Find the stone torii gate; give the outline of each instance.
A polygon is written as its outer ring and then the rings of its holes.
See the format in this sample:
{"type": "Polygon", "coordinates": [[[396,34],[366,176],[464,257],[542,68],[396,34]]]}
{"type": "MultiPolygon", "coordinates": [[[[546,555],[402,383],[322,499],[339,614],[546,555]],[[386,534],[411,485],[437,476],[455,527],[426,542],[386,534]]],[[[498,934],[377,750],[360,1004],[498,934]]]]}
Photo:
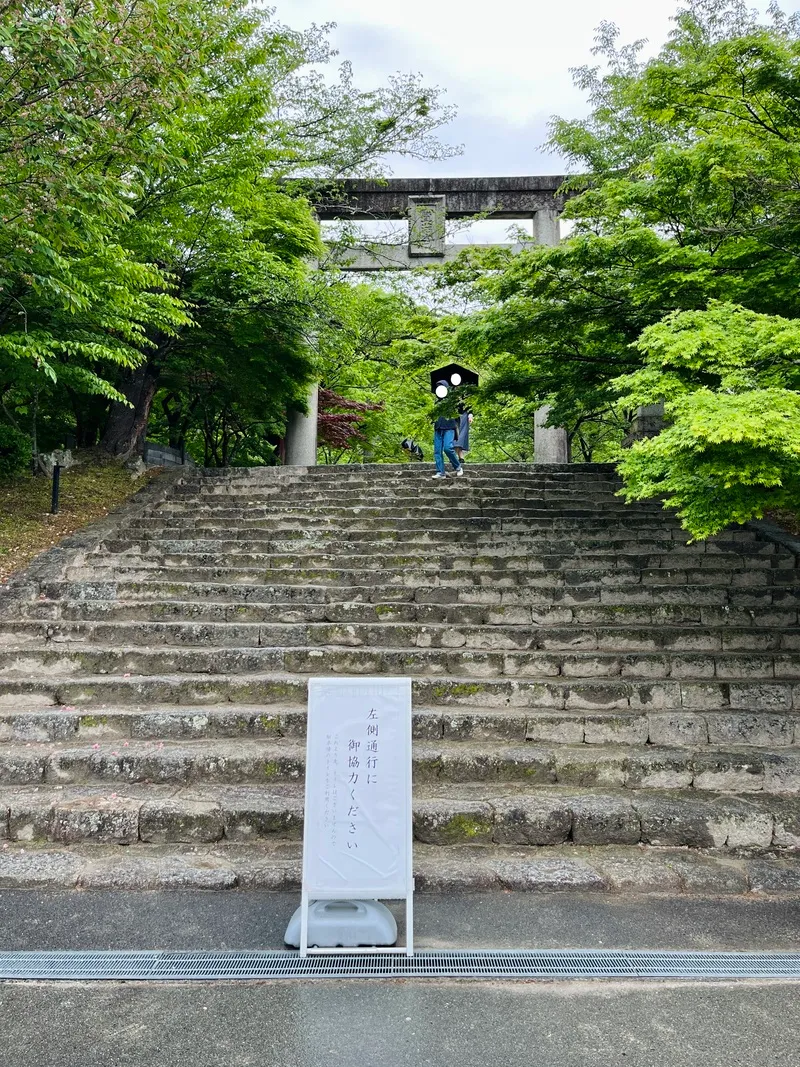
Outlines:
{"type": "MultiPolygon", "coordinates": [[[[408,220],[408,240],[405,245],[369,242],[348,250],[339,268],[352,271],[407,270],[420,266],[437,265],[456,258],[463,250],[474,246],[467,244],[446,244],[446,219],[467,219],[480,215],[502,220],[532,221],[534,243],[555,246],[559,240],[559,217],[565,199],[557,193],[564,180],[563,176],[526,176],[522,177],[391,179],[380,180],[350,179],[341,183],[330,197],[321,197],[315,208],[320,221],[408,220]]],[[[315,383],[308,396],[308,413],[291,412],[286,435],[286,464],[308,466],[316,464],[318,387],[315,383]]],[[[542,406],[534,415],[534,463],[566,463],[569,458],[566,430],[545,426],[550,409],[542,406]]],[[[516,248],[523,246],[505,244],[497,247],[516,248]]]]}

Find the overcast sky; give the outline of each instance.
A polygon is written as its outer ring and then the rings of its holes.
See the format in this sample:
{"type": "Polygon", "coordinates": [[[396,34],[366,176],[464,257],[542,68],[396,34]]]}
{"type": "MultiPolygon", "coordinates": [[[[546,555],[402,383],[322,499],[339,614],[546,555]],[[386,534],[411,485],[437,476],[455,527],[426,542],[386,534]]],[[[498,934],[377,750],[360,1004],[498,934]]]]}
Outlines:
{"type": "MultiPolygon", "coordinates": [[[[351,59],[359,85],[365,89],[397,71],[420,71],[426,79],[447,89],[447,99],[458,107],[459,117],[444,134],[451,142],[464,144],[463,156],[436,165],[403,159],[392,163],[397,176],[435,175],[462,176],[562,173],[562,161],[542,150],[548,117],[554,113],[574,118],[586,112],[585,100],[572,85],[569,69],[593,61],[590,52],[597,23],[606,20],[617,23],[626,42],[647,37],[649,52],[656,52],[669,31],[678,0],[410,0],[275,0],[278,18],[296,28],[311,23],[337,22],[332,38],[343,59],[351,59]]],[[[800,0],[783,0],[786,11],[800,8],[800,0]]],[[[760,0],[752,5],[764,11],[768,0],[760,0]]]]}

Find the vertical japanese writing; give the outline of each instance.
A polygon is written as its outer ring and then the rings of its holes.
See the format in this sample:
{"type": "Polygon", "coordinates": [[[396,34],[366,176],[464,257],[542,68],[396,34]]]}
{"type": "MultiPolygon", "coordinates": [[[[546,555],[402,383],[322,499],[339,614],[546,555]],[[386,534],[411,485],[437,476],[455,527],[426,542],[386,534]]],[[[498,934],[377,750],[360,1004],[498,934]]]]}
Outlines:
{"type": "Polygon", "coordinates": [[[379,742],[379,717],[376,709],[372,708],[367,716],[366,743],[366,783],[367,787],[377,785],[377,777],[379,742]]]}
{"type": "Polygon", "coordinates": [[[348,754],[346,772],[347,801],[345,822],[347,827],[346,847],[350,852],[358,850],[360,831],[363,824],[361,789],[377,786],[378,744],[378,712],[373,708],[368,712],[365,733],[362,740],[354,736],[348,739],[348,754]]]}
{"type": "Polygon", "coordinates": [[[361,761],[360,754],[361,742],[355,738],[350,738],[348,744],[347,786],[348,792],[347,817],[347,850],[352,851],[358,849],[359,811],[359,805],[357,791],[360,775],[361,761]]]}

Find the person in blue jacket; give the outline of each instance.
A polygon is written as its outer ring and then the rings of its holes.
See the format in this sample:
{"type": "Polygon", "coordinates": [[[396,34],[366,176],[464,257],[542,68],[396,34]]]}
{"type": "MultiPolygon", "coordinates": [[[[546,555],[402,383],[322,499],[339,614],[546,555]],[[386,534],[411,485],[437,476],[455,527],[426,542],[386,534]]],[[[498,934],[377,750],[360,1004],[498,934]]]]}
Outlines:
{"type": "Polygon", "coordinates": [[[437,472],[432,478],[443,479],[447,477],[445,470],[445,455],[450,462],[457,477],[463,476],[463,468],[454,447],[459,420],[441,415],[437,418],[434,427],[434,456],[437,472]]]}

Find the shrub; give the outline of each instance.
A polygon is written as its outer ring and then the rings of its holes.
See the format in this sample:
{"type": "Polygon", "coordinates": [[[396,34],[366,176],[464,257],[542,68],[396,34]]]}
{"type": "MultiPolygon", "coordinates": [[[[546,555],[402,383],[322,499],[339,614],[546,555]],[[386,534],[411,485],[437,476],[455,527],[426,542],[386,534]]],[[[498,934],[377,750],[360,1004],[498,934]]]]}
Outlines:
{"type": "Polygon", "coordinates": [[[6,478],[24,472],[30,468],[32,456],[31,442],[27,435],[11,426],[0,423],[0,478],[6,478]]]}

